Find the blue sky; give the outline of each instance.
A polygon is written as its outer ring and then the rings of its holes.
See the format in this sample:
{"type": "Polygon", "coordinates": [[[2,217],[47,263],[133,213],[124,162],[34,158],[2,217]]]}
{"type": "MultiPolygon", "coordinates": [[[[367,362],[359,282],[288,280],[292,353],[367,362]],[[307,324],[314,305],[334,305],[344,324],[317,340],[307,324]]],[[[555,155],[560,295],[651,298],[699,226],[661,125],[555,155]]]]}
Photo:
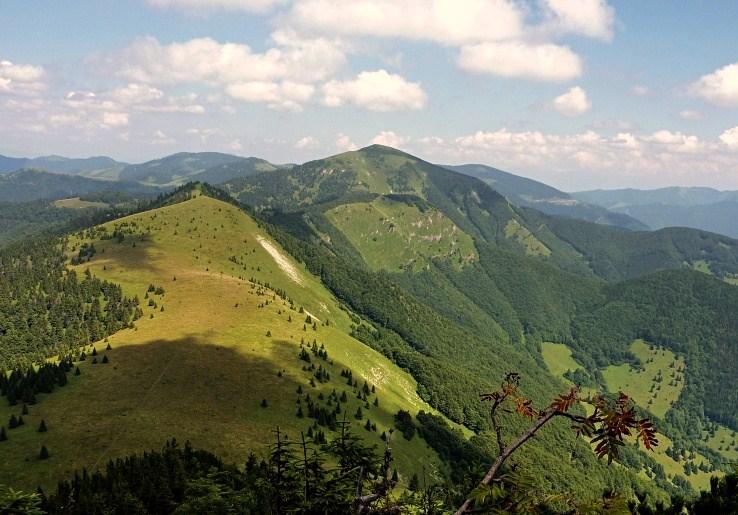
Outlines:
{"type": "Polygon", "coordinates": [[[212,150],[259,156],[275,162],[300,162],[377,142],[393,145],[435,162],[481,162],[571,190],[599,187],[693,185],[738,189],[738,4],[731,2],[679,2],[609,2],[602,0],[151,0],[0,1],[0,153],[7,155],[101,155],[136,162],[179,151],[212,150]]]}

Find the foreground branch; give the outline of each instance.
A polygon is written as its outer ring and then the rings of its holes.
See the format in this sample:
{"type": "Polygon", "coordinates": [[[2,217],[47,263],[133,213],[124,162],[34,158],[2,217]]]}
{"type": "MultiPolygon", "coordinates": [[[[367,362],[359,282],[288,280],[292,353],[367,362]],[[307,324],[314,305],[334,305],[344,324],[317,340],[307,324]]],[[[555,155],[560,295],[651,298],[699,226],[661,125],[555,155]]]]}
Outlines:
{"type": "MultiPolygon", "coordinates": [[[[487,486],[492,482],[500,468],[509,457],[521,446],[534,436],[536,432],[540,429],[555,416],[560,413],[554,410],[547,410],[542,415],[531,428],[528,429],[522,436],[505,448],[492,465],[480,483],[480,486],[487,486]]],[[[455,513],[455,515],[461,515],[467,513],[473,502],[473,498],[467,498],[461,506],[455,513]]]]}

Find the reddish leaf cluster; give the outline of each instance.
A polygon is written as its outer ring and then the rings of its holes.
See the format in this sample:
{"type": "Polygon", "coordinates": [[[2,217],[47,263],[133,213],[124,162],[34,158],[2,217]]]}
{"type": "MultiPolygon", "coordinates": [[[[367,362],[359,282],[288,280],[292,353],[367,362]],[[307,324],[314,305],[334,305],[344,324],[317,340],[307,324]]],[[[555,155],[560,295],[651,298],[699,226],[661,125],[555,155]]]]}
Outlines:
{"type": "Polygon", "coordinates": [[[539,410],[535,409],[531,400],[518,394],[520,376],[516,373],[508,373],[499,390],[481,395],[481,399],[492,403],[491,409],[493,418],[498,408],[508,412],[514,412],[529,419],[556,416],[563,416],[573,421],[573,430],[579,435],[586,436],[595,447],[594,451],[599,458],[607,457],[609,463],[618,457],[620,447],[624,446],[626,438],[635,435],[637,441],[641,441],[647,450],[652,450],[658,443],[655,426],[648,418],[638,418],[633,401],[621,391],[614,401],[601,396],[590,399],[579,398],[579,389],[572,386],[568,392],[556,396],[547,408],[539,410]],[[570,413],[572,407],[580,403],[587,403],[594,407],[593,413],[587,416],[583,416],[570,413]],[[513,409],[505,409],[504,405],[511,404],[513,409]]]}
{"type": "Polygon", "coordinates": [[[651,451],[658,443],[655,428],[649,419],[637,417],[634,404],[628,396],[620,392],[617,399],[613,402],[601,397],[588,401],[594,408],[594,412],[586,417],[577,417],[574,428],[577,433],[591,437],[591,443],[595,445],[594,453],[600,458],[607,457],[609,463],[618,457],[620,447],[625,446],[625,438],[631,436],[635,431],[637,440],[642,441],[645,448],[651,451]]]}

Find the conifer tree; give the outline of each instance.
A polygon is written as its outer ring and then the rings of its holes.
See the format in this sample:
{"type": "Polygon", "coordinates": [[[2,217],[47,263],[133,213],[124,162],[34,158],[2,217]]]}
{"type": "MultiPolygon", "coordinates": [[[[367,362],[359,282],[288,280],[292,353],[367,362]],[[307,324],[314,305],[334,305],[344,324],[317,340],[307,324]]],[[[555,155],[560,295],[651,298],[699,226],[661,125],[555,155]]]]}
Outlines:
{"type": "Polygon", "coordinates": [[[102,359],[102,363],[105,364],[109,363],[109,360],[107,356],[108,355],[104,355],[102,359]]]}
{"type": "Polygon", "coordinates": [[[267,408],[268,406],[267,400],[266,399],[262,399],[261,403],[261,407],[263,408],[267,408]]]}
{"type": "Polygon", "coordinates": [[[77,376],[81,375],[81,372],[78,366],[77,365],[74,375],[77,376]]]}
{"type": "Polygon", "coordinates": [[[42,419],[39,426],[38,431],[39,432],[47,432],[47,427],[45,423],[45,420],[42,419]]]}
{"type": "Polygon", "coordinates": [[[409,483],[408,487],[411,491],[416,492],[419,490],[419,481],[417,473],[414,473],[409,483]]]}
{"type": "Polygon", "coordinates": [[[1,426],[0,429],[0,441],[5,441],[9,438],[7,438],[6,430],[4,426],[1,426]]]}
{"type": "Polygon", "coordinates": [[[41,448],[40,452],[39,457],[41,460],[45,460],[49,458],[50,456],[48,450],[44,444],[41,448]]]}
{"type": "Polygon", "coordinates": [[[26,403],[24,403],[22,409],[22,415],[28,415],[29,413],[28,407],[26,403]]]}

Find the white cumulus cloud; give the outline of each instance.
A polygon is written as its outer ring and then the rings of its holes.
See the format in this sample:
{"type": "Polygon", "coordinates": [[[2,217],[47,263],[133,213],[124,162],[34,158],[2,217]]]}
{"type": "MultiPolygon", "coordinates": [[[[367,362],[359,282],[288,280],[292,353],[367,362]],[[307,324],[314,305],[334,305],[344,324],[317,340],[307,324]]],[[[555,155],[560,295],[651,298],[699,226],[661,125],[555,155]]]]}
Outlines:
{"type": "Polygon", "coordinates": [[[292,30],[277,30],[271,34],[272,46],[262,52],[256,52],[247,45],[236,43],[222,43],[210,38],[199,38],[186,41],[163,44],[151,37],[138,39],[130,46],[104,60],[107,67],[111,67],[116,75],[141,86],[132,92],[120,91],[134,95],[156,92],[159,85],[199,84],[221,89],[234,98],[250,102],[262,102],[275,109],[300,110],[302,104],[311,98],[315,87],[310,84],[330,78],[345,63],[345,53],[340,42],[320,37],[302,37],[292,30]]]}
{"type": "Polygon", "coordinates": [[[238,83],[227,86],[226,91],[233,98],[249,102],[257,102],[266,103],[270,108],[282,110],[300,111],[303,104],[311,98],[315,89],[313,85],[285,81],[280,83],[263,81],[255,81],[251,82],[238,83]]]}
{"type": "Polygon", "coordinates": [[[338,149],[342,151],[353,151],[358,149],[358,146],[353,142],[349,136],[343,133],[338,133],[335,144],[338,149]]]}
{"type": "Polygon", "coordinates": [[[129,121],[129,117],[128,113],[120,112],[104,112],[102,116],[102,124],[106,127],[119,127],[128,125],[129,121]]]}
{"type": "Polygon", "coordinates": [[[465,70],[478,73],[487,73],[514,78],[522,78],[540,81],[566,81],[579,77],[582,72],[581,58],[565,46],[550,44],[533,45],[521,42],[485,42],[461,47],[459,59],[459,65],[465,70]]]}
{"type": "Polygon", "coordinates": [[[736,126],[723,132],[719,137],[722,142],[729,147],[736,149],[738,149],[738,126],[736,126]]]}
{"type": "Polygon", "coordinates": [[[392,131],[382,131],[372,139],[372,143],[391,147],[398,148],[404,145],[408,142],[408,139],[399,135],[392,131]]]}
{"type": "Polygon", "coordinates": [[[354,79],[343,81],[333,80],[323,85],[323,104],[335,108],[349,103],[369,110],[380,111],[419,110],[426,106],[427,96],[419,83],[409,82],[400,75],[388,73],[385,69],[374,71],[363,71],[354,79]]]}
{"type": "Polygon", "coordinates": [[[548,21],[552,28],[564,33],[568,32],[581,34],[589,37],[607,40],[611,39],[615,15],[613,8],[603,0],[545,0],[544,5],[551,17],[548,21]]]}
{"type": "Polygon", "coordinates": [[[690,86],[690,90],[695,94],[712,104],[720,106],[738,106],[738,63],[734,63],[723,67],[710,74],[704,75],[690,86]]]}
{"type": "Polygon", "coordinates": [[[294,147],[301,150],[315,148],[319,146],[319,141],[315,138],[311,136],[306,136],[301,138],[295,143],[294,147]]]}
{"type": "Polygon", "coordinates": [[[0,60],[0,93],[10,93],[24,95],[34,95],[46,89],[45,77],[46,73],[44,67],[26,64],[16,64],[8,60],[0,60]]]}
{"type": "Polygon", "coordinates": [[[152,37],[140,38],[111,59],[117,75],[139,83],[152,84],[171,84],[192,83],[227,84],[238,82],[295,79],[311,82],[328,78],[345,61],[345,55],[337,43],[323,38],[300,39],[292,33],[276,32],[273,36],[279,44],[262,52],[254,52],[248,45],[236,43],[221,43],[211,38],[199,38],[164,45],[152,37]]]}
{"type": "Polygon", "coordinates": [[[571,88],[565,93],[555,98],[552,103],[553,108],[565,116],[569,117],[573,117],[581,115],[587,112],[591,109],[591,104],[584,89],[578,86],[571,88]]]}
{"type": "Polygon", "coordinates": [[[448,44],[457,44],[494,39],[516,38],[522,35],[524,11],[515,1],[503,0],[296,0],[290,15],[290,21],[298,27],[354,36],[390,37],[419,40],[427,40],[448,44]]]}

